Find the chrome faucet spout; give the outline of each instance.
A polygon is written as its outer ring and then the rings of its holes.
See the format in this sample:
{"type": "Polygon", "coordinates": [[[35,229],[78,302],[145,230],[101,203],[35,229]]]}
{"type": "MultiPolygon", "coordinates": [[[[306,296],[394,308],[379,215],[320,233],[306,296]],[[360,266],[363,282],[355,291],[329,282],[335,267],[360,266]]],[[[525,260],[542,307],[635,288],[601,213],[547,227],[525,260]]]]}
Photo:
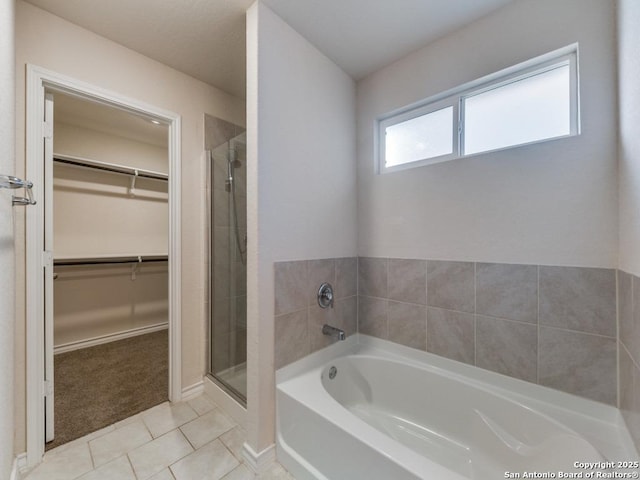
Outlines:
{"type": "Polygon", "coordinates": [[[323,334],[331,337],[332,338],[340,340],[345,340],[346,336],[344,331],[341,329],[331,326],[327,324],[324,324],[322,328],[322,332],[323,334]]]}

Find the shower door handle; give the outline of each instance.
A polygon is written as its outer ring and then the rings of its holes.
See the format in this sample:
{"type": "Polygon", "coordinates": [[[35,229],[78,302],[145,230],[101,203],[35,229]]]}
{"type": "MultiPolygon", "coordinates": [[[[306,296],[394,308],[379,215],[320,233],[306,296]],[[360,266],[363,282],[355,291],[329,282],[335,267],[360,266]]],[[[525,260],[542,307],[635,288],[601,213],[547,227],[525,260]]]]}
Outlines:
{"type": "Polygon", "coordinates": [[[24,188],[26,191],[27,197],[18,197],[14,195],[12,197],[12,205],[20,205],[24,206],[37,204],[32,195],[33,182],[21,179],[17,177],[8,175],[0,175],[0,188],[17,189],[24,188]]]}

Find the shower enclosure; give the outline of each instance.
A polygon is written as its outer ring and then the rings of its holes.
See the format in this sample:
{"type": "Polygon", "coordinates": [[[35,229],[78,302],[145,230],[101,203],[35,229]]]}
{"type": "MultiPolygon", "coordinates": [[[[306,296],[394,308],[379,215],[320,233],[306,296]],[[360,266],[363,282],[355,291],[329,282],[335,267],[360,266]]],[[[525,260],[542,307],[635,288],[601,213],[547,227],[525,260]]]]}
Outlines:
{"type": "Polygon", "coordinates": [[[246,196],[246,135],[243,128],[205,114],[205,144],[208,160],[207,181],[208,185],[209,253],[209,374],[217,384],[242,403],[246,404],[246,196]]]}

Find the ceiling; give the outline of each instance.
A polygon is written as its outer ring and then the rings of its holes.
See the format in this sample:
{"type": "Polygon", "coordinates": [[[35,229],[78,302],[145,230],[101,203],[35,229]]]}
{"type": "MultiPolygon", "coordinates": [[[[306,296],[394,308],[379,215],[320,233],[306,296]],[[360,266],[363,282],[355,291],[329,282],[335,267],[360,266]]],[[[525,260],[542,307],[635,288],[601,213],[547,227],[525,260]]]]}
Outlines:
{"type": "Polygon", "coordinates": [[[112,107],[77,97],[55,92],[54,97],[54,121],[63,123],[106,133],[165,148],[168,146],[168,126],[163,124],[154,124],[149,119],[112,107]]]}
{"type": "MultiPolygon", "coordinates": [[[[30,3],[234,95],[245,97],[245,11],[255,0],[26,0],[30,3]]],[[[428,43],[503,6],[513,0],[262,0],[275,12],[356,80],[360,79],[428,43]]]]}

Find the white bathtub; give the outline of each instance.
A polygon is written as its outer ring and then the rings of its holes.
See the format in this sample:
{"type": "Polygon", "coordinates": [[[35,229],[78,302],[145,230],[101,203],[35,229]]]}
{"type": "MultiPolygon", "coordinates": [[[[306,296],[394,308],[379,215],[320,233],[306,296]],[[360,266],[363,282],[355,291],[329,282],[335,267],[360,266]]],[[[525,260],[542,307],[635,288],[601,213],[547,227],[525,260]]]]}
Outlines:
{"type": "Polygon", "coordinates": [[[436,480],[524,478],[523,472],[547,475],[533,478],[562,478],[561,473],[575,472],[584,476],[563,478],[588,478],[587,473],[599,471],[626,473],[633,479],[639,470],[632,464],[610,466],[604,462],[638,462],[638,457],[618,409],[480,369],[364,335],[355,335],[344,340],[277,371],[277,458],[297,479],[370,480],[432,479],[436,480]],[[338,371],[332,380],[329,374],[332,366],[338,371]]]}

